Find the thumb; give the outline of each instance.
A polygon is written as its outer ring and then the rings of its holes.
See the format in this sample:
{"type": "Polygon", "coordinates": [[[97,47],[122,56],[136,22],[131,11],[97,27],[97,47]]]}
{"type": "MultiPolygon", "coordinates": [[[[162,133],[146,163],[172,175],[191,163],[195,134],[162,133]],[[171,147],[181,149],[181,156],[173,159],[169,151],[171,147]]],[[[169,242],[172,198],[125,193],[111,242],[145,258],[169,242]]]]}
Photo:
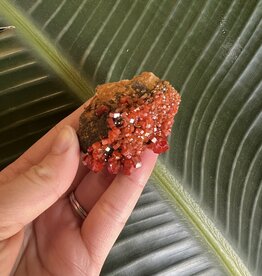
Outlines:
{"type": "Polygon", "coordinates": [[[23,227],[34,219],[53,204],[68,188],[71,184],[75,176],[78,167],[79,159],[79,147],[77,137],[75,131],[70,127],[66,125],[55,139],[49,152],[40,164],[34,166],[29,169],[10,182],[0,186],[0,240],[6,239],[21,230],[23,227]]]}

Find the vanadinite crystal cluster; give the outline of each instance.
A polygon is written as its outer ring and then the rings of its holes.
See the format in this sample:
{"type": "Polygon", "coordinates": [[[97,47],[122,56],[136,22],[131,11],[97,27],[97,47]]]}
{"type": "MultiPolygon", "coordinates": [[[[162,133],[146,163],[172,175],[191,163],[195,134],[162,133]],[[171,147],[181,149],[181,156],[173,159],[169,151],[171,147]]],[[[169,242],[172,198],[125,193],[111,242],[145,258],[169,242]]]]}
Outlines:
{"type": "Polygon", "coordinates": [[[95,96],[80,117],[79,128],[77,132],[79,139],[81,149],[83,153],[83,163],[94,172],[100,172],[105,166],[110,173],[115,174],[121,171],[125,174],[130,174],[132,168],[138,168],[142,166],[141,159],[141,155],[144,150],[148,148],[159,154],[168,150],[167,136],[170,134],[172,125],[180,103],[180,96],[176,90],[171,86],[169,82],[161,80],[152,73],[145,72],[140,75],[135,77],[131,80],[124,80],[117,82],[104,84],[97,87],[95,96]]]}

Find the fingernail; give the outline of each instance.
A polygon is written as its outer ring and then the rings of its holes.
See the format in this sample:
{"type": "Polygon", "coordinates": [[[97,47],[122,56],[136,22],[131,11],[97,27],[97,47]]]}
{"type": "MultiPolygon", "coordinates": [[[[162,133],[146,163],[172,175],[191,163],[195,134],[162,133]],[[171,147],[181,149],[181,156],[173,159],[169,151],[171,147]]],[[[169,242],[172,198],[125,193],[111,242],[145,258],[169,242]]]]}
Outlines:
{"type": "Polygon", "coordinates": [[[73,138],[74,132],[73,134],[73,129],[69,126],[64,126],[58,135],[55,139],[53,143],[51,151],[55,154],[61,154],[67,151],[72,144],[73,138]]]}

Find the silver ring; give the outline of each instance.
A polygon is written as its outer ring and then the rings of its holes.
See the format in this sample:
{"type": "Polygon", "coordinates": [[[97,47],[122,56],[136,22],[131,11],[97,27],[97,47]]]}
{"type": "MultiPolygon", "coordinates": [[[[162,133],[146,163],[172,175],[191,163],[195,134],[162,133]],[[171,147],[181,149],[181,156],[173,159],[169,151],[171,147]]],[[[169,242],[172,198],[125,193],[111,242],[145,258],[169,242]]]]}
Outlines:
{"type": "Polygon", "coordinates": [[[74,211],[84,220],[87,216],[88,213],[87,213],[77,200],[75,196],[74,192],[71,192],[70,196],[69,197],[71,205],[74,211]]]}

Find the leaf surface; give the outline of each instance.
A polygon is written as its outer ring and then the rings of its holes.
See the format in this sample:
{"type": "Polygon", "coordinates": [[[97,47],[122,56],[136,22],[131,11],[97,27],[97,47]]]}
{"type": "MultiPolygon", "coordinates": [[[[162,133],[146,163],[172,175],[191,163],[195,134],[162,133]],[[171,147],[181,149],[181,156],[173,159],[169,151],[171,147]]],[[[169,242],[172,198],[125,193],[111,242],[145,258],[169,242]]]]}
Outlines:
{"type": "Polygon", "coordinates": [[[21,153],[53,125],[91,95],[96,84],[128,78],[143,71],[152,71],[157,75],[168,80],[181,92],[182,102],[170,139],[170,151],[163,156],[154,174],[155,188],[150,186],[141,199],[156,200],[164,209],[174,205],[179,209],[169,209],[159,216],[151,203],[139,203],[124,231],[110,254],[103,272],[130,276],[131,271],[145,275],[157,274],[162,275],[187,275],[197,273],[205,275],[217,275],[226,271],[240,275],[249,274],[245,267],[256,276],[262,274],[262,166],[262,86],[261,82],[262,70],[262,0],[246,0],[225,1],[153,0],[142,1],[120,0],[115,1],[67,0],[27,0],[11,1],[1,0],[0,5],[1,26],[13,25],[17,28],[0,32],[0,163],[3,167],[21,153]],[[187,232],[185,242],[177,240],[184,232],[174,232],[177,223],[187,232]],[[151,213],[144,219],[142,209],[148,207],[151,213]],[[220,235],[209,235],[210,229],[215,229],[220,235]],[[179,248],[181,244],[183,258],[179,259],[179,248]],[[196,210],[200,210],[203,217],[199,220],[196,210]],[[206,241],[212,253],[207,255],[206,241]],[[158,198],[159,188],[162,192],[158,198]],[[181,195],[185,202],[179,200],[181,195]],[[145,205],[141,210],[139,204],[145,205]]]}

